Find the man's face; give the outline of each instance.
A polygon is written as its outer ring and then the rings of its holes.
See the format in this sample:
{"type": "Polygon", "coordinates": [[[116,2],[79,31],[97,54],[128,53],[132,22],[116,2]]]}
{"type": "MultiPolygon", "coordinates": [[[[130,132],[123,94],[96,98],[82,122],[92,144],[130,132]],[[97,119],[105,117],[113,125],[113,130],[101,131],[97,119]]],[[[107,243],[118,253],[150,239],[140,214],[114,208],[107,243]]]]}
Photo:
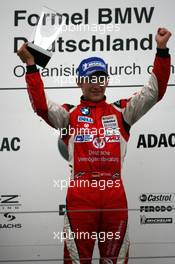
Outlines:
{"type": "Polygon", "coordinates": [[[102,100],[104,97],[105,91],[108,84],[109,78],[105,73],[99,72],[98,72],[86,77],[80,77],[79,82],[77,83],[78,85],[82,90],[83,95],[86,100],[92,101],[96,102],[102,100]]]}

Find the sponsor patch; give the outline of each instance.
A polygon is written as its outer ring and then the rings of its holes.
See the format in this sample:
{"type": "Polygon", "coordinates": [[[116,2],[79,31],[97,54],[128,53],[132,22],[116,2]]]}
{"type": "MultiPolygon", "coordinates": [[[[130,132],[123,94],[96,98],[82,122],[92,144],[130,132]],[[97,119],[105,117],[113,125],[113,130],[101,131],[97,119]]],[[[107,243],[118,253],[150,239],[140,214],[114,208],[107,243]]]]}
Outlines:
{"type": "Polygon", "coordinates": [[[111,128],[116,129],[117,127],[117,123],[116,116],[114,115],[111,115],[107,116],[103,116],[102,119],[102,123],[105,129],[106,128],[107,130],[107,128],[111,128]]]}
{"type": "Polygon", "coordinates": [[[103,126],[105,129],[105,135],[107,136],[116,135],[120,135],[119,129],[117,125],[117,120],[115,115],[111,115],[107,116],[103,116],[102,118],[102,122],[103,126]]]}
{"type": "Polygon", "coordinates": [[[78,116],[78,122],[91,123],[95,122],[94,121],[91,117],[83,116],[78,116]]]}
{"type": "Polygon", "coordinates": [[[104,67],[102,68],[106,69],[106,65],[104,63],[97,61],[93,61],[91,62],[85,63],[82,65],[83,71],[87,71],[85,70],[96,67],[104,67]]]}
{"type": "Polygon", "coordinates": [[[88,107],[84,107],[80,109],[81,113],[84,115],[89,115],[90,113],[90,108],[88,107]]]}
{"type": "Polygon", "coordinates": [[[105,137],[105,141],[108,143],[120,142],[120,135],[110,135],[112,136],[107,136],[105,137]]]}
{"type": "Polygon", "coordinates": [[[105,145],[105,139],[102,137],[96,137],[93,141],[93,143],[94,147],[100,149],[104,147],[105,145]]]}
{"type": "Polygon", "coordinates": [[[93,135],[76,135],[74,141],[77,142],[92,142],[93,140],[93,135]]]}

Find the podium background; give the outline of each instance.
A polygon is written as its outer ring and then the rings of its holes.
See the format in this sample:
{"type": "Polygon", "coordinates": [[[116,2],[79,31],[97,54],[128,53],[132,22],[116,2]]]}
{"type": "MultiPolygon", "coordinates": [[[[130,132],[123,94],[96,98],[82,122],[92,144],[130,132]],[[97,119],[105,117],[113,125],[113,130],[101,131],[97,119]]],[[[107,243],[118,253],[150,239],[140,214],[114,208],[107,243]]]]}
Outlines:
{"type": "MultiPolygon", "coordinates": [[[[130,249],[130,264],[163,263],[170,264],[174,263],[175,236],[174,238],[175,222],[174,210],[175,198],[174,158],[175,154],[175,89],[174,84],[175,76],[174,21],[174,0],[160,1],[102,1],[96,0],[87,2],[85,6],[82,1],[60,1],[52,0],[47,3],[43,1],[12,1],[6,0],[1,7],[0,23],[1,21],[1,45],[0,122],[1,126],[0,133],[0,229],[0,263],[27,263],[30,259],[32,263],[57,263],[63,257],[63,243],[59,240],[54,238],[54,233],[62,232],[66,189],[62,190],[54,185],[55,181],[67,179],[69,172],[67,163],[59,153],[58,144],[58,132],[52,129],[33,113],[26,90],[26,86],[23,74],[24,66],[14,52],[14,39],[23,37],[30,38],[34,27],[29,25],[28,21],[35,22],[35,16],[31,17],[31,14],[40,14],[42,5],[47,5],[61,13],[65,12],[70,15],[77,12],[83,15],[85,8],[88,9],[89,26],[98,22],[98,13],[100,8],[108,8],[112,10],[113,26],[115,21],[114,8],[120,8],[124,22],[119,21],[119,30],[103,34],[99,31],[79,32],[66,32],[59,36],[66,40],[73,40],[77,43],[84,38],[91,42],[92,34],[105,41],[106,35],[110,35],[111,39],[120,38],[125,44],[126,38],[137,38],[139,43],[141,39],[146,38],[151,34],[155,35],[158,26],[166,26],[173,34],[169,46],[172,57],[172,70],[168,88],[165,98],[131,128],[131,135],[123,170],[123,178],[128,199],[131,248],[130,249]],[[171,198],[170,201],[155,202],[141,201],[144,194],[166,195],[171,198]],[[149,15],[152,6],[154,8],[149,23],[145,23],[145,16],[139,24],[136,15],[144,7],[149,15]],[[151,218],[169,218],[172,223],[158,224],[148,224],[140,219],[151,218]],[[166,211],[152,212],[140,212],[140,206],[165,206],[166,211]],[[17,21],[19,25],[15,26],[15,11],[24,10],[20,15],[25,17],[17,21]],[[145,140],[146,147],[137,147],[140,137],[145,140]],[[131,9],[131,23],[128,23],[128,13],[131,9]],[[147,142],[151,140],[152,146],[147,142]]],[[[134,63],[140,67],[140,73],[126,75],[126,73],[118,74],[118,84],[111,83],[106,94],[109,102],[122,98],[128,97],[148,81],[149,75],[146,68],[153,63],[156,47],[154,39],[152,49],[142,50],[139,44],[137,50],[127,50],[124,43],[124,50],[111,51],[91,51],[83,52],[78,49],[74,52],[54,52],[53,56],[48,65],[48,72],[54,67],[76,67],[83,58],[93,55],[103,57],[111,67],[130,66],[134,63]]],[[[74,84],[59,84],[58,76],[48,76],[43,78],[48,96],[56,102],[78,104],[81,91],[74,84]]],[[[97,247],[94,252],[94,258],[99,257],[97,247]]],[[[22,42],[18,41],[18,49],[22,42]]],[[[94,259],[93,263],[98,262],[94,259]]]]}

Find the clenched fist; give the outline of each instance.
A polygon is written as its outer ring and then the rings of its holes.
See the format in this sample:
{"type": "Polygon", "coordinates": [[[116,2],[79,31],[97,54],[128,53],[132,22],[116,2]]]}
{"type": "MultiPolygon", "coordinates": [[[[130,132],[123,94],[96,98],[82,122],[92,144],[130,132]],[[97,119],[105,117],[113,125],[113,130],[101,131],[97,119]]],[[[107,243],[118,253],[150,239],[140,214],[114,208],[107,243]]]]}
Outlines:
{"type": "Polygon", "coordinates": [[[157,47],[161,49],[165,49],[167,47],[166,45],[168,41],[171,36],[171,32],[169,31],[165,28],[158,28],[158,29],[155,39],[157,43],[157,47]]]}

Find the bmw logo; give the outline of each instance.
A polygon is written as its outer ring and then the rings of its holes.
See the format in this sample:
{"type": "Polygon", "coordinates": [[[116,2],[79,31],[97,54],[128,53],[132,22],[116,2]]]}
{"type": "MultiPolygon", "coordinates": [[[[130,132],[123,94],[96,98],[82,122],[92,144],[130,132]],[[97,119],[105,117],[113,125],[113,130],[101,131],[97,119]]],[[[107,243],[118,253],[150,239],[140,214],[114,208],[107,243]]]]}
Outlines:
{"type": "Polygon", "coordinates": [[[89,115],[90,113],[90,108],[88,107],[83,107],[85,108],[81,108],[81,110],[80,110],[83,115],[89,115]]]}

